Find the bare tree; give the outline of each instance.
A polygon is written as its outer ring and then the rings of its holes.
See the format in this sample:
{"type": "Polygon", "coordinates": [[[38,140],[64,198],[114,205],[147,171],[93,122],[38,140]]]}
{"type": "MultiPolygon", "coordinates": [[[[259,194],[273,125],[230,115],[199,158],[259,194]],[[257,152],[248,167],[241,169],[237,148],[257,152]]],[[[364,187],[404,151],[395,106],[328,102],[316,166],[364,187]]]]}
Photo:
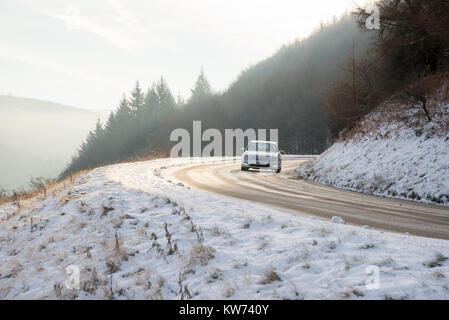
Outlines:
{"type": "MultiPolygon", "coordinates": [[[[386,58],[396,77],[403,78],[424,73],[435,73],[446,66],[449,58],[449,1],[445,0],[381,0],[376,3],[380,13],[380,28],[376,31],[377,39],[377,47],[380,53],[386,58]]],[[[358,8],[355,12],[359,25],[364,29],[365,24],[372,14],[364,8],[358,8]]]]}
{"type": "Polygon", "coordinates": [[[418,104],[423,111],[428,121],[432,122],[432,114],[428,107],[429,100],[437,100],[438,98],[449,99],[448,91],[449,73],[441,73],[428,76],[419,77],[406,86],[396,94],[393,98],[394,99],[412,106],[418,104]],[[442,95],[439,98],[438,95],[442,95]]]}
{"type": "Polygon", "coordinates": [[[333,136],[337,138],[341,130],[345,129],[349,129],[362,117],[368,113],[373,109],[384,99],[392,93],[392,87],[384,77],[384,66],[381,60],[371,52],[369,52],[358,59],[354,58],[349,58],[346,66],[340,76],[325,92],[324,110],[333,136]]]}
{"type": "Polygon", "coordinates": [[[32,177],[30,180],[29,184],[32,189],[37,192],[43,192],[45,197],[46,197],[47,193],[47,186],[51,181],[52,180],[41,177],[32,177]]]}

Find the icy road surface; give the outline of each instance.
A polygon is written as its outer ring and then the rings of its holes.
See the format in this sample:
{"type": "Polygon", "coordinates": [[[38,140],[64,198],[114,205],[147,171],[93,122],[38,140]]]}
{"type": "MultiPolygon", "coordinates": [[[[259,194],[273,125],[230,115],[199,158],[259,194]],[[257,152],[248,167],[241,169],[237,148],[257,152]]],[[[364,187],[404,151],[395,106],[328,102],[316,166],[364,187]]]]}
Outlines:
{"type": "Polygon", "coordinates": [[[301,180],[294,178],[294,170],[305,160],[297,159],[284,159],[282,173],[277,175],[262,171],[241,172],[239,162],[231,162],[208,165],[204,164],[188,166],[184,168],[176,169],[172,174],[176,180],[181,181],[189,186],[220,194],[270,205],[285,209],[298,214],[305,214],[327,219],[337,216],[341,217],[348,223],[361,226],[367,225],[373,228],[403,233],[407,232],[414,235],[445,239],[449,239],[449,208],[441,206],[424,204],[408,201],[374,196],[343,190],[301,180]]]}

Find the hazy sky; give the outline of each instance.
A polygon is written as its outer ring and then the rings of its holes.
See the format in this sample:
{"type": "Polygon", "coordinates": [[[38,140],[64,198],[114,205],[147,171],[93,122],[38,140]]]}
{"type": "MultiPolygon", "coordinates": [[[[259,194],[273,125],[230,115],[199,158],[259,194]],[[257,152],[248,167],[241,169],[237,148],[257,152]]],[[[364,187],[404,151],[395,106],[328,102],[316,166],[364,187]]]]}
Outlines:
{"type": "Polygon", "coordinates": [[[279,47],[296,39],[306,37],[323,21],[328,21],[344,12],[354,8],[354,1],[348,0],[175,0],[0,0],[0,94],[10,94],[48,100],[90,109],[106,109],[116,107],[123,93],[129,92],[137,79],[145,88],[163,75],[174,93],[187,97],[198,74],[202,67],[215,90],[223,90],[236,78],[241,70],[273,54],[279,47]]]}

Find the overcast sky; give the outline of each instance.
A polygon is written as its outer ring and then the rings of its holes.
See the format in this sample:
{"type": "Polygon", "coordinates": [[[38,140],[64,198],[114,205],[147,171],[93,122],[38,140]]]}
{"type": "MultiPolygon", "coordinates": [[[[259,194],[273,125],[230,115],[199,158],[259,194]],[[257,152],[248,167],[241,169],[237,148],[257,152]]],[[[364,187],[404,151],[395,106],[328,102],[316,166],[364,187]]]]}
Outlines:
{"type": "Polygon", "coordinates": [[[237,77],[241,70],[273,54],[282,45],[307,36],[323,22],[354,8],[354,1],[348,0],[168,0],[0,0],[0,93],[43,99],[90,109],[106,109],[115,108],[124,92],[129,92],[137,79],[145,88],[163,75],[175,95],[179,93],[187,98],[194,82],[202,67],[215,90],[223,90],[237,77]]]}

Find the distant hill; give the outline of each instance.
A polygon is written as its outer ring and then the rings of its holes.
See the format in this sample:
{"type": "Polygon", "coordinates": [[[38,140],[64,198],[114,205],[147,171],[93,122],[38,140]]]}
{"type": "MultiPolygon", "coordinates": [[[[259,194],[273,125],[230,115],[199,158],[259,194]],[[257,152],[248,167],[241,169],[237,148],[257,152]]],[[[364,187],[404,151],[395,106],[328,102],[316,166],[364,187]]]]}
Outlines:
{"type": "Polygon", "coordinates": [[[103,121],[108,115],[108,111],[93,111],[71,107],[56,103],[33,99],[10,96],[0,95],[0,187],[11,189],[27,187],[30,176],[56,177],[73,155],[89,131],[94,128],[97,118],[103,121]]]}

